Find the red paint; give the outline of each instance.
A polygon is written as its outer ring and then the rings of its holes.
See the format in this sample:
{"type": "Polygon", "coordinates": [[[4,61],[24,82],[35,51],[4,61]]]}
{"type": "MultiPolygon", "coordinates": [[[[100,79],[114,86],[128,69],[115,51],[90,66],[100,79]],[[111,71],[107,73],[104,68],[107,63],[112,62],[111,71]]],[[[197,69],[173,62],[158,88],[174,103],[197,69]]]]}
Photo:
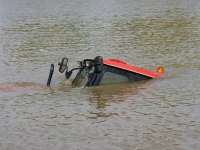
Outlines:
{"type": "Polygon", "coordinates": [[[147,70],[140,68],[127,64],[124,62],[120,60],[116,59],[110,59],[112,60],[108,59],[110,60],[103,60],[103,62],[106,66],[107,65],[123,69],[129,71],[144,75],[152,78],[156,78],[163,77],[163,74],[147,70]]]}
{"type": "Polygon", "coordinates": [[[109,59],[112,61],[124,64],[127,64],[123,61],[118,59],[109,59]]]}

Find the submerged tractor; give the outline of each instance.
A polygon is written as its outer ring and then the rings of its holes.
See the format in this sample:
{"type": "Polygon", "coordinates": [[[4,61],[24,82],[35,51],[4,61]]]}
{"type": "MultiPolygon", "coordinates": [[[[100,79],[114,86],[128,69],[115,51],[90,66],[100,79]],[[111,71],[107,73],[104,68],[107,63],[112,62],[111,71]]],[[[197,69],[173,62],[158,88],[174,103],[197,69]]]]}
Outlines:
{"type": "MultiPolygon", "coordinates": [[[[57,64],[61,67],[59,67],[59,72],[63,73],[65,70],[65,75],[67,80],[71,75],[74,70],[78,70],[78,72],[72,82],[72,86],[74,87],[79,86],[88,87],[95,86],[106,83],[130,82],[139,81],[154,78],[164,77],[163,76],[164,68],[160,67],[158,68],[157,72],[155,72],[136,67],[128,64],[121,60],[117,59],[110,59],[104,60],[101,56],[97,56],[93,59],[85,59],[82,61],[78,61],[78,67],[70,70],[68,70],[68,60],[67,58],[63,58],[61,62],[57,64]]],[[[51,66],[49,76],[47,83],[47,86],[50,86],[50,84],[54,69],[54,65],[52,63],[51,66]]]]}

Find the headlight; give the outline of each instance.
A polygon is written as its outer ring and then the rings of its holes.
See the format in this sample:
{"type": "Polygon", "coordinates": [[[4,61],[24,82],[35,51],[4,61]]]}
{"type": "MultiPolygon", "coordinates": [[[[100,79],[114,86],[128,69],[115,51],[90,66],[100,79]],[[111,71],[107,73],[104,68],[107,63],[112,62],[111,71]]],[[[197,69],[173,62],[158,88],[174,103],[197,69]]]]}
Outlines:
{"type": "Polygon", "coordinates": [[[82,67],[83,66],[83,62],[81,61],[77,61],[78,67],[82,67]]]}
{"type": "Polygon", "coordinates": [[[91,61],[85,61],[85,63],[87,67],[91,65],[91,61]]]}

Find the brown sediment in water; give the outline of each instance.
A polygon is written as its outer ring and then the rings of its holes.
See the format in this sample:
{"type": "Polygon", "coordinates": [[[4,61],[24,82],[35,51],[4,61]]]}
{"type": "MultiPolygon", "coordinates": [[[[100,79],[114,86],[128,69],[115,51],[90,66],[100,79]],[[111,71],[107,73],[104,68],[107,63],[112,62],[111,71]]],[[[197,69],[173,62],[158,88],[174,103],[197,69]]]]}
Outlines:
{"type": "Polygon", "coordinates": [[[0,86],[0,91],[8,92],[9,91],[25,90],[42,90],[43,88],[43,90],[47,88],[36,86],[2,86],[1,88],[0,86]]]}

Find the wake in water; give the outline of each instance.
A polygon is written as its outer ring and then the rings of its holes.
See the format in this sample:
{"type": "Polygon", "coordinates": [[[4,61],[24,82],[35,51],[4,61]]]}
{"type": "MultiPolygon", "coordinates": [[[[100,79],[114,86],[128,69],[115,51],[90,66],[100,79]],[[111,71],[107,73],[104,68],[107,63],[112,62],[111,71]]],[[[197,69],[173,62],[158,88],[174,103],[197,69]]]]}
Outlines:
{"type": "Polygon", "coordinates": [[[24,91],[39,91],[44,90],[42,91],[49,90],[61,90],[61,92],[64,88],[66,91],[66,87],[68,90],[70,86],[71,89],[71,82],[70,80],[66,80],[64,81],[57,86],[59,87],[55,88],[54,88],[50,86],[49,87],[42,85],[40,85],[32,83],[21,83],[10,85],[0,85],[0,92],[10,92],[21,91],[19,92],[24,91]]]}
{"type": "Polygon", "coordinates": [[[0,92],[10,92],[14,91],[29,90],[43,90],[50,89],[50,87],[35,86],[20,86],[11,85],[7,86],[1,86],[0,88],[0,92]]]}

